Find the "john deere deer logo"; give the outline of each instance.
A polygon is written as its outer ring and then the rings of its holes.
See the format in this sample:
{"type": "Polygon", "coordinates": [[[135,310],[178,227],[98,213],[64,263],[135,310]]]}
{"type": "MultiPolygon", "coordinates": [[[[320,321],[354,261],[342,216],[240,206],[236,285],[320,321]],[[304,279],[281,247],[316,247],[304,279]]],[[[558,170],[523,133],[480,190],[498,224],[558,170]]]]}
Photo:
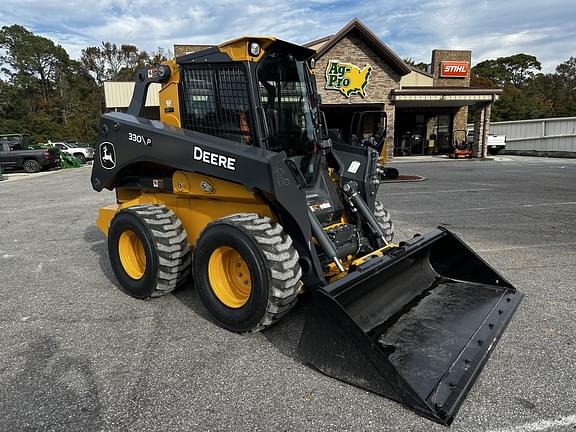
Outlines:
{"type": "Polygon", "coordinates": [[[102,142],[99,149],[101,166],[105,169],[113,169],[116,165],[116,158],[114,146],[111,142],[102,142]]]}
{"type": "Polygon", "coordinates": [[[363,97],[366,97],[365,89],[368,84],[372,70],[371,66],[367,64],[364,68],[361,69],[357,66],[350,63],[343,63],[337,60],[330,60],[326,69],[326,84],[325,88],[331,90],[338,90],[347,97],[353,94],[359,94],[363,97]]]}

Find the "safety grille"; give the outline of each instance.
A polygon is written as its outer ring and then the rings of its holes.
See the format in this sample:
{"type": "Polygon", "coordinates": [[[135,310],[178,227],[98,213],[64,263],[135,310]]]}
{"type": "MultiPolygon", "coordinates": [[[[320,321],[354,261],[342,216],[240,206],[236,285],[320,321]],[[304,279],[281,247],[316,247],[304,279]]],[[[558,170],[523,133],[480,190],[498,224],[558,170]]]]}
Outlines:
{"type": "Polygon", "coordinates": [[[244,69],[239,66],[234,67],[198,66],[193,65],[183,69],[181,82],[183,107],[182,114],[182,124],[184,128],[247,144],[254,145],[253,120],[249,102],[248,85],[244,69]]]}

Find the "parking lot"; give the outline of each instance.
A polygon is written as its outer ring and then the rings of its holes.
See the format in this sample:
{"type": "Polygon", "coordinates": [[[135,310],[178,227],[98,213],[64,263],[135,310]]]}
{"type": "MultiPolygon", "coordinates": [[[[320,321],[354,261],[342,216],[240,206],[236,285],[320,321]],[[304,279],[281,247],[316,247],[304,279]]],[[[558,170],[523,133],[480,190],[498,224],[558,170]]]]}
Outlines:
{"type": "MultiPolygon", "coordinates": [[[[106,240],[94,225],[98,207],[114,202],[113,192],[94,193],[89,182],[89,166],[39,177],[27,176],[0,184],[0,431],[121,431],[192,431],[196,430],[297,431],[440,431],[448,429],[421,418],[394,402],[324,376],[303,364],[295,351],[309,301],[305,296],[294,311],[276,326],[258,334],[242,336],[221,329],[210,321],[192,286],[152,301],[138,301],[120,292],[108,262],[106,240]]],[[[395,219],[398,241],[441,224],[454,231],[527,296],[479,377],[450,429],[454,431],[557,431],[576,429],[576,159],[551,159],[503,156],[491,161],[405,160],[393,164],[403,174],[424,176],[424,182],[382,184],[379,194],[395,219]]]]}

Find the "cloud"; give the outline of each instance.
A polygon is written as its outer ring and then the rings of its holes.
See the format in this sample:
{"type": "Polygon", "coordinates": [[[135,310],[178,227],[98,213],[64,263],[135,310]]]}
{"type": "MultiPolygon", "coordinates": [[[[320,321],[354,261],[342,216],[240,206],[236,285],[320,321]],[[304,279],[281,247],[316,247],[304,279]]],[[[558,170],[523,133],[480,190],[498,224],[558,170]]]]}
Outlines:
{"type": "Polygon", "coordinates": [[[393,49],[402,57],[409,57],[417,61],[429,62],[432,49],[472,49],[474,62],[523,52],[537,56],[543,63],[545,71],[552,71],[556,65],[576,54],[576,28],[573,24],[573,18],[576,14],[576,3],[571,0],[551,0],[544,2],[477,0],[377,0],[368,2],[352,0],[253,0],[248,3],[229,0],[197,0],[192,3],[180,2],[168,3],[145,0],[101,0],[80,2],[71,0],[4,0],[0,14],[0,25],[22,24],[35,33],[49,37],[64,46],[72,56],[77,58],[84,47],[106,41],[135,44],[142,49],[153,51],[159,47],[171,48],[174,43],[217,43],[245,34],[272,34],[300,44],[336,32],[355,16],[362,20],[393,49]]]}

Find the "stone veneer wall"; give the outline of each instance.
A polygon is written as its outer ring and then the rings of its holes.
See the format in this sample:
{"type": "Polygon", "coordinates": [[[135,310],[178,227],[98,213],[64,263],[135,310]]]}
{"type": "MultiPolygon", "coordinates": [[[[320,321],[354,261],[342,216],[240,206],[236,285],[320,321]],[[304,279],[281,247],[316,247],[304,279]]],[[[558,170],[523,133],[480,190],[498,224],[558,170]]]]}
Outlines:
{"type": "MultiPolygon", "coordinates": [[[[471,59],[471,51],[467,50],[433,50],[431,62],[432,66],[432,72],[434,76],[434,87],[470,87],[471,59]],[[466,78],[444,78],[440,77],[441,67],[441,63],[444,61],[464,61],[468,63],[468,72],[466,78]]],[[[468,113],[468,107],[462,107],[456,110],[453,120],[453,131],[466,130],[468,113]]]]}
{"type": "Polygon", "coordinates": [[[456,113],[454,114],[453,123],[453,131],[464,130],[466,130],[467,126],[468,108],[466,105],[465,107],[461,107],[457,109],[456,113]]]}
{"type": "Polygon", "coordinates": [[[441,50],[432,50],[432,73],[434,77],[434,87],[470,87],[470,82],[471,56],[471,51],[441,50]],[[440,78],[440,71],[442,61],[464,61],[468,63],[468,72],[465,78],[450,77],[448,78],[440,78]]]}
{"type": "Polygon", "coordinates": [[[318,90],[321,95],[323,104],[372,104],[377,103],[384,104],[387,117],[387,138],[389,155],[393,155],[393,148],[395,115],[395,108],[391,99],[391,90],[400,88],[400,76],[361,39],[352,33],[346,36],[320,58],[316,63],[315,72],[318,90]],[[356,94],[352,95],[348,98],[338,91],[325,89],[326,80],[325,73],[327,65],[330,60],[352,63],[361,68],[368,64],[372,65],[372,71],[368,85],[365,89],[366,97],[356,94]]]}

